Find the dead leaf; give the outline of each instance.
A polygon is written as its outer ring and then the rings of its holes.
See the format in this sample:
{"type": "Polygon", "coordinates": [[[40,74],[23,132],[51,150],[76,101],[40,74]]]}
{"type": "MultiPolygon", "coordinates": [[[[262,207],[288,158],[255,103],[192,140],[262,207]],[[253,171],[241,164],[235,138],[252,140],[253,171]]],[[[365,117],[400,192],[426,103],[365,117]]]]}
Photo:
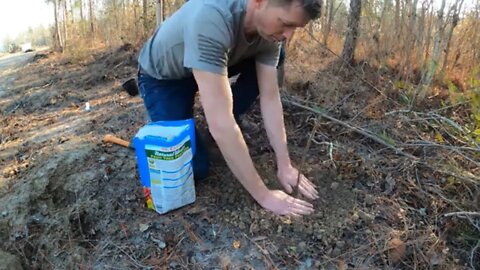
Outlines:
{"type": "Polygon", "coordinates": [[[241,242],[238,240],[234,240],[233,242],[233,246],[235,249],[239,249],[241,245],[241,242]]]}
{"type": "Polygon", "coordinates": [[[139,227],[140,232],[142,232],[142,233],[149,229],[151,227],[147,224],[141,223],[140,222],[139,227]]]}
{"type": "Polygon", "coordinates": [[[442,143],[444,142],[443,136],[439,133],[436,133],[436,138],[437,142],[442,143]]]}
{"type": "Polygon", "coordinates": [[[345,270],[347,269],[347,265],[346,265],[345,261],[341,260],[337,260],[337,269],[340,270],[345,270]]]}
{"type": "Polygon", "coordinates": [[[385,185],[385,189],[384,194],[388,195],[392,193],[396,183],[396,180],[389,174],[388,174],[385,180],[386,181],[385,185]]]}
{"type": "Polygon", "coordinates": [[[403,241],[398,238],[394,238],[390,240],[388,244],[390,261],[393,263],[400,263],[405,255],[406,249],[406,245],[403,241]]]}

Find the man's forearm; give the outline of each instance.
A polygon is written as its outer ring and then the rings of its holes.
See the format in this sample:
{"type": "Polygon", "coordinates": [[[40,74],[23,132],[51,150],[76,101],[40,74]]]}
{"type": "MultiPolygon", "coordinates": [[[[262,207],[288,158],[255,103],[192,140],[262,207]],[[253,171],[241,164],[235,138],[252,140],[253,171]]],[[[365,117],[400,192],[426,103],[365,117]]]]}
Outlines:
{"type": "Polygon", "coordinates": [[[279,168],[286,166],[290,166],[291,162],[288,151],[286,134],[283,115],[283,110],[279,95],[274,95],[270,96],[264,97],[260,99],[262,115],[269,140],[271,145],[274,150],[279,168]]]}
{"type": "Polygon", "coordinates": [[[268,189],[258,174],[253,164],[253,162],[249,154],[248,149],[240,130],[237,124],[233,124],[233,128],[223,128],[215,130],[212,130],[212,134],[218,145],[229,167],[234,174],[247,191],[248,191],[257,202],[261,203],[268,192],[268,189]]]}
{"type": "Polygon", "coordinates": [[[233,109],[233,101],[229,82],[226,76],[198,70],[193,71],[196,80],[199,87],[200,97],[205,113],[210,132],[217,143],[229,167],[240,182],[256,201],[262,205],[266,197],[268,197],[269,191],[258,174],[249,155],[247,146],[232,113],[233,109]]]}

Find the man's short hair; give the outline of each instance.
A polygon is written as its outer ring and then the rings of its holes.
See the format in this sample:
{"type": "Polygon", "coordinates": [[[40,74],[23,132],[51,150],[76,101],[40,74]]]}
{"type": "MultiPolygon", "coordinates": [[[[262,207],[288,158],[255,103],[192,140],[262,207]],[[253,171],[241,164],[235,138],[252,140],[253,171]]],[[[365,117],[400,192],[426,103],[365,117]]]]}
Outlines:
{"type": "Polygon", "coordinates": [[[293,3],[295,2],[301,5],[304,9],[305,14],[307,15],[310,20],[312,20],[316,19],[320,17],[322,4],[322,0],[268,0],[271,4],[279,6],[289,6],[293,3]]]}

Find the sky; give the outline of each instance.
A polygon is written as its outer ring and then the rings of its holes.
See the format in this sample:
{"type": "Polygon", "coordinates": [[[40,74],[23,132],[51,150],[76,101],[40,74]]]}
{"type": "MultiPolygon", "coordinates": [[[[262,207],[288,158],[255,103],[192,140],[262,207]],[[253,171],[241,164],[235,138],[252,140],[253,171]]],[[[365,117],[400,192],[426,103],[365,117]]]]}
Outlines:
{"type": "Polygon", "coordinates": [[[0,45],[7,36],[14,38],[19,34],[25,31],[30,27],[34,27],[42,25],[46,27],[50,25],[54,21],[53,10],[53,5],[47,4],[45,0],[0,0],[0,45]]]}
{"type": "MultiPolygon", "coordinates": [[[[53,4],[46,4],[46,0],[0,0],[0,51],[2,50],[3,40],[7,37],[14,38],[19,34],[25,31],[30,27],[36,27],[42,25],[46,27],[53,23],[54,19],[53,14],[53,4]]],[[[467,8],[471,8],[476,0],[465,0],[464,6],[467,8]]],[[[433,3],[438,4],[442,1],[436,0],[433,3]]],[[[447,5],[453,1],[456,0],[447,0],[447,5]]],[[[343,0],[348,3],[351,0],[343,0]]]]}

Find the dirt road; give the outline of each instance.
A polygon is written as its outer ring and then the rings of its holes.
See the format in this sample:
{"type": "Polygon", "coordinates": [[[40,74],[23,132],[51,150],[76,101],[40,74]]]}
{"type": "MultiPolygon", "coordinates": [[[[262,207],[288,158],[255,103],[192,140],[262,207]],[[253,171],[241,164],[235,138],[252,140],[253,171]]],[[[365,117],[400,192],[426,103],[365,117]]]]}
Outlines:
{"type": "Polygon", "coordinates": [[[38,52],[30,52],[26,53],[21,53],[9,54],[4,56],[0,58],[0,74],[4,72],[7,69],[13,68],[17,68],[22,66],[29,62],[35,55],[38,52]]]}
{"type": "Polygon", "coordinates": [[[24,53],[8,54],[0,58],[0,98],[8,88],[8,84],[9,85],[14,81],[16,76],[12,73],[10,76],[6,76],[7,73],[13,69],[16,69],[22,67],[33,59],[37,52],[27,52],[29,53],[24,53]]]}

